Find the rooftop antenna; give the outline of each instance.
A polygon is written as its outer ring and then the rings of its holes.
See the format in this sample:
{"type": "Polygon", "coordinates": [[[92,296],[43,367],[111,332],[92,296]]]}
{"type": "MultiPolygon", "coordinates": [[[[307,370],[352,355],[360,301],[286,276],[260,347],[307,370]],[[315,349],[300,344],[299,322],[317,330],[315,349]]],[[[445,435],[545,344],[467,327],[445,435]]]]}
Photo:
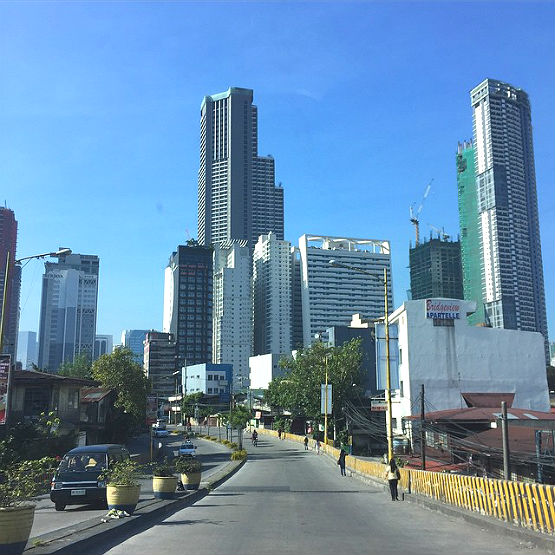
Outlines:
{"type": "Polygon", "coordinates": [[[410,217],[410,221],[415,227],[415,246],[419,246],[419,217],[423,207],[424,202],[429,194],[433,180],[433,177],[426,187],[423,197],[418,208],[415,213],[414,209],[415,203],[411,204],[409,208],[410,217]]]}

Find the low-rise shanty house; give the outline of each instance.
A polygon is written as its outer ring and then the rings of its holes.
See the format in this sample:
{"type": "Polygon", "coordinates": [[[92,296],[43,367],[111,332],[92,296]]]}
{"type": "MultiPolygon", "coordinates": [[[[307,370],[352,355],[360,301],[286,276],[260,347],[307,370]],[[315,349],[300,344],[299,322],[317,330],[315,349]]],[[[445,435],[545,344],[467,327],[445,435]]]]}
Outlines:
{"type": "MultiPolygon", "coordinates": [[[[494,443],[493,438],[501,435],[501,401],[506,401],[510,432],[509,437],[513,434],[516,449],[513,457],[515,461],[515,472],[524,472],[524,475],[531,475],[528,466],[520,468],[517,463],[517,457],[522,463],[522,456],[519,455],[518,440],[529,436],[516,427],[516,423],[525,424],[551,429],[555,420],[554,413],[513,408],[514,393],[463,393],[462,396],[468,407],[425,413],[425,437],[427,468],[439,471],[457,471],[479,475],[500,477],[499,469],[503,470],[503,454],[494,443]],[[500,467],[498,461],[499,455],[501,462],[500,467]]],[[[409,466],[420,468],[421,462],[420,418],[413,416],[406,419],[405,425],[407,433],[411,439],[414,457],[409,459],[409,466]]],[[[530,450],[528,446],[523,449],[529,459],[530,450]]]]}
{"type": "MultiPolygon", "coordinates": [[[[551,418],[533,418],[527,421],[508,419],[509,468],[512,480],[555,484],[555,458],[554,439],[555,415],[551,414],[551,418]]],[[[501,425],[498,419],[498,426],[460,441],[457,447],[458,453],[469,461],[469,472],[476,475],[500,478],[504,478],[503,442],[501,425]]],[[[531,417],[537,414],[527,412],[531,417]]],[[[515,412],[512,408],[510,413],[515,412]]]]}
{"type": "Polygon", "coordinates": [[[80,406],[80,428],[81,432],[86,432],[86,444],[92,444],[101,443],[105,441],[104,433],[110,418],[117,395],[115,391],[109,388],[97,387],[84,387],[81,389],[80,406]]]}
{"type": "Polygon", "coordinates": [[[78,430],[80,421],[80,388],[95,385],[92,380],[61,376],[54,374],[28,370],[24,371],[14,370],[10,399],[10,417],[12,422],[38,419],[42,413],[54,412],[60,420],[60,432],[78,430]]]}

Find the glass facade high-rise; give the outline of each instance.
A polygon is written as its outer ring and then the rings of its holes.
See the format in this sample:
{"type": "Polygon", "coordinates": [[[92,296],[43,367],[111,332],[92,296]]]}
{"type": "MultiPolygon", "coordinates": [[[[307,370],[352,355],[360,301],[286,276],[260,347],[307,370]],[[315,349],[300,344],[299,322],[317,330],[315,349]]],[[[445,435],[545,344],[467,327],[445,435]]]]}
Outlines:
{"type": "Polygon", "coordinates": [[[63,362],[73,362],[76,355],[84,354],[92,361],[96,333],[97,305],[98,290],[99,262],[98,256],[92,255],[71,254],[59,256],[57,263],[46,262],[43,279],[39,334],[39,349],[38,366],[42,369],[56,372],[63,362]]]}
{"type": "Polygon", "coordinates": [[[148,330],[134,329],[122,331],[121,338],[121,342],[122,346],[130,349],[134,356],[136,362],[143,366],[144,360],[144,343],[148,330]]]}
{"type": "Polygon", "coordinates": [[[471,326],[486,323],[482,285],[481,254],[481,229],[479,225],[479,217],[474,162],[474,147],[472,141],[467,141],[458,144],[456,159],[458,195],[459,218],[461,235],[460,239],[464,300],[471,300],[476,302],[476,312],[467,317],[471,326]]]}
{"type": "Polygon", "coordinates": [[[15,265],[17,240],[17,229],[18,225],[13,211],[5,207],[0,207],[0,312],[3,304],[6,265],[9,252],[10,265],[8,278],[6,307],[4,309],[4,322],[2,354],[10,354],[12,363],[16,363],[17,351],[17,342],[19,319],[19,311],[21,276],[21,265],[15,265]]]}
{"type": "Polygon", "coordinates": [[[496,80],[486,79],[470,92],[473,115],[473,136],[478,216],[477,224],[480,230],[482,289],[486,315],[492,326],[529,331],[537,331],[543,334],[548,358],[547,323],[536,186],[530,105],[528,95],[523,90],[496,80]]]}
{"type": "Polygon", "coordinates": [[[411,292],[411,296],[413,300],[436,297],[463,299],[463,290],[460,245],[459,241],[450,241],[439,238],[431,238],[409,249],[409,257],[411,292]]]}
{"type": "Polygon", "coordinates": [[[194,244],[184,246],[180,245],[172,254],[165,272],[164,303],[163,332],[172,333],[177,344],[177,356],[176,367],[187,365],[212,362],[212,326],[213,304],[213,248],[194,244]]]}
{"type": "Polygon", "coordinates": [[[205,97],[201,105],[200,138],[200,164],[198,178],[198,240],[201,245],[208,245],[230,240],[248,240],[252,248],[260,235],[273,231],[279,240],[283,240],[284,231],[283,188],[275,185],[275,170],[274,159],[270,156],[262,157],[258,155],[258,125],[257,108],[253,103],[253,90],[233,87],[226,92],[205,97]]]}

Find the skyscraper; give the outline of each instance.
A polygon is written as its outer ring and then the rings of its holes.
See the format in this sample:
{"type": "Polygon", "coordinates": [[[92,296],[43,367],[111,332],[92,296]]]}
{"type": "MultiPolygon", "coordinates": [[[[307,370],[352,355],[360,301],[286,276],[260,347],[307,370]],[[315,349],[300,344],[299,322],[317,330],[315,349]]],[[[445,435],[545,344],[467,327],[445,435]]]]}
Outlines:
{"type": "Polygon", "coordinates": [[[458,194],[459,217],[461,234],[460,240],[461,250],[461,259],[463,275],[463,291],[464,299],[476,301],[476,311],[467,318],[471,325],[482,324],[486,322],[482,286],[481,227],[478,223],[479,217],[474,162],[474,147],[472,141],[466,141],[458,144],[456,159],[458,194]]]}
{"type": "Polygon", "coordinates": [[[36,332],[30,331],[20,331],[18,334],[18,347],[17,352],[18,359],[21,363],[23,369],[32,369],[34,364],[36,365],[38,361],[38,349],[37,336],[36,332]]]}
{"type": "Polygon", "coordinates": [[[144,360],[144,343],[148,330],[142,330],[132,329],[130,330],[123,330],[121,336],[121,342],[122,346],[128,348],[132,351],[136,362],[143,366],[144,360]]]}
{"type": "Polygon", "coordinates": [[[188,246],[180,246],[172,253],[165,271],[163,332],[172,333],[177,345],[177,353],[179,366],[212,362],[213,248],[201,246],[192,241],[188,246]]]}
{"type": "Polygon", "coordinates": [[[9,252],[10,264],[8,278],[6,304],[4,312],[3,348],[2,353],[11,355],[12,364],[16,362],[17,350],[17,342],[19,319],[19,310],[21,275],[21,266],[15,265],[17,240],[17,222],[13,211],[5,207],[0,207],[0,311],[2,311],[7,258],[9,252]]]}
{"type": "Polygon", "coordinates": [[[177,380],[174,374],[178,369],[176,366],[176,342],[173,334],[169,333],[163,333],[151,330],[147,332],[144,343],[144,362],[143,366],[146,377],[151,381],[151,394],[165,398],[177,394],[177,380]]]}
{"type": "Polygon", "coordinates": [[[259,355],[271,353],[278,354],[290,354],[292,347],[292,295],[291,244],[287,241],[279,241],[271,231],[269,234],[260,236],[254,248],[253,263],[254,347],[253,351],[254,355],[259,355]]]}
{"type": "Polygon", "coordinates": [[[63,362],[73,362],[76,355],[84,354],[92,361],[96,332],[99,262],[98,256],[94,255],[71,254],[59,256],[57,263],[46,262],[43,278],[39,334],[39,354],[38,367],[55,372],[63,362]]]}
{"type": "Polygon", "coordinates": [[[386,268],[388,276],[388,299],[390,310],[393,310],[393,286],[391,278],[391,254],[389,241],[325,236],[304,235],[298,240],[301,259],[303,336],[305,346],[309,346],[315,339],[316,333],[326,340],[326,329],[333,326],[349,325],[353,314],[358,313],[365,319],[376,319],[384,316],[384,294],[383,275],[386,268]],[[339,263],[361,269],[371,274],[360,273],[349,269],[334,267],[328,262],[333,259],[339,263]]]}
{"type": "Polygon", "coordinates": [[[249,375],[249,359],[252,349],[252,330],[253,314],[252,309],[251,268],[252,260],[248,241],[228,241],[217,244],[214,248],[214,281],[213,348],[212,361],[216,364],[233,364],[233,390],[246,386],[249,375]]]}
{"type": "Polygon", "coordinates": [[[205,97],[201,105],[200,138],[200,164],[198,178],[198,240],[201,245],[209,245],[228,240],[248,240],[253,247],[260,235],[273,231],[281,241],[284,233],[283,189],[275,184],[274,159],[270,156],[264,157],[258,156],[258,131],[257,108],[253,103],[253,90],[233,87],[225,92],[205,97]]]}
{"type": "Polygon", "coordinates": [[[548,355],[546,310],[537,200],[530,103],[525,92],[506,83],[490,79],[486,79],[470,92],[473,111],[474,157],[478,211],[478,220],[474,223],[480,230],[482,288],[487,316],[494,327],[542,332],[546,341],[546,360],[548,355]]]}
{"type": "Polygon", "coordinates": [[[409,250],[410,281],[412,299],[421,299],[433,297],[439,297],[459,299],[463,299],[463,293],[461,259],[460,245],[459,241],[452,241],[446,240],[442,237],[425,240],[409,250]]]}
{"type": "Polygon", "coordinates": [[[95,339],[93,356],[94,360],[106,354],[111,354],[113,351],[113,335],[96,335],[95,339]]]}

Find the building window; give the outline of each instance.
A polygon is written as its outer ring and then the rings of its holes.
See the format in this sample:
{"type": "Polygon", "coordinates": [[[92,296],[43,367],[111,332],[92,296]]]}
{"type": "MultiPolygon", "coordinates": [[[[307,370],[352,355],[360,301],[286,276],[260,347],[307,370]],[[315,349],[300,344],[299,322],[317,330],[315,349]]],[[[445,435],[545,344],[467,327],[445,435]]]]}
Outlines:
{"type": "Polygon", "coordinates": [[[403,381],[400,381],[400,397],[403,398],[404,396],[404,386],[403,381]]]}

